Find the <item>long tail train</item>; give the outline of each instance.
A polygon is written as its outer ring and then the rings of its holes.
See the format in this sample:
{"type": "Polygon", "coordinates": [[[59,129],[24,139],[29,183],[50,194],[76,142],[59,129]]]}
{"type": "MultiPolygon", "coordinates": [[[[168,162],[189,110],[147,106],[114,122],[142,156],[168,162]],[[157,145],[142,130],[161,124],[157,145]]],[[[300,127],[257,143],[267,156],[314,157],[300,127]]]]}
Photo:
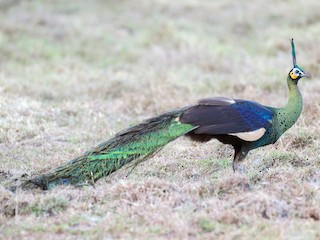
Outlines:
{"type": "Polygon", "coordinates": [[[85,153],[85,154],[66,163],[46,174],[41,175],[25,181],[19,186],[24,189],[40,188],[44,190],[51,189],[59,185],[72,185],[93,184],[102,177],[106,176],[119,169],[123,166],[135,160],[140,161],[144,160],[148,157],[171,141],[195,129],[195,127],[189,124],[184,124],[179,121],[179,116],[184,112],[184,108],[176,111],[169,112],[154,118],[149,119],[138,125],[129,128],[117,134],[112,138],[98,146],[94,149],[85,153]]]}

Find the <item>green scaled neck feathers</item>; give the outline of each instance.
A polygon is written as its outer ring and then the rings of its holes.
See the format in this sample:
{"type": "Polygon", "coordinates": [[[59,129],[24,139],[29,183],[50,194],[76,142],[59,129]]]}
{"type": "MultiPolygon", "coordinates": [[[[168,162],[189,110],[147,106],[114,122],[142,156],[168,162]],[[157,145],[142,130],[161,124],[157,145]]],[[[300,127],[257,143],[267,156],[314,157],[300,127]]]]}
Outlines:
{"type": "Polygon", "coordinates": [[[278,112],[279,120],[283,119],[280,122],[279,130],[283,133],[293,126],[294,123],[296,122],[300,115],[302,111],[303,101],[302,96],[298,87],[298,85],[291,80],[290,76],[288,76],[287,80],[289,91],[289,98],[286,106],[282,108],[280,108],[278,112]]]}
{"type": "Polygon", "coordinates": [[[303,71],[296,63],[296,55],[294,43],[293,38],[291,41],[292,53],[293,67],[289,73],[287,78],[287,82],[289,90],[289,97],[287,105],[285,107],[277,109],[278,126],[281,134],[290,128],[296,122],[302,111],[303,102],[301,93],[298,87],[298,81],[303,77],[311,77],[303,71]]]}

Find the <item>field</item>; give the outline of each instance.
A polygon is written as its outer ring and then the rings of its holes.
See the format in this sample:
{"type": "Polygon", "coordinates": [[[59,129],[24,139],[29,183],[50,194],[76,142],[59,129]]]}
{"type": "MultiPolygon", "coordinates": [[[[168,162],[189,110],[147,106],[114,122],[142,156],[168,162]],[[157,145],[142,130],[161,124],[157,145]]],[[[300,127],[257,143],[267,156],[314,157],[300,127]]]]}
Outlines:
{"type": "Polygon", "coordinates": [[[46,1],[0,0],[0,239],[320,239],[320,80],[320,4],[318,0],[300,1],[296,0],[242,1],[185,0],[175,1],[164,0],[46,1]],[[195,103],[198,99],[216,96],[226,96],[253,100],[269,106],[283,106],[287,100],[286,77],[292,66],[290,43],[291,36],[295,39],[298,64],[313,76],[312,80],[302,79],[299,84],[304,100],[304,109],[298,121],[276,144],[250,152],[245,163],[246,174],[233,173],[231,166],[233,149],[214,140],[203,144],[181,138],[169,144],[155,156],[139,165],[129,174],[130,168],[126,167],[111,175],[98,181],[95,187],[88,186],[81,188],[61,187],[45,192],[39,190],[10,192],[4,187],[17,178],[45,172],[85,152],[124,128],[161,113],[195,103]]]}

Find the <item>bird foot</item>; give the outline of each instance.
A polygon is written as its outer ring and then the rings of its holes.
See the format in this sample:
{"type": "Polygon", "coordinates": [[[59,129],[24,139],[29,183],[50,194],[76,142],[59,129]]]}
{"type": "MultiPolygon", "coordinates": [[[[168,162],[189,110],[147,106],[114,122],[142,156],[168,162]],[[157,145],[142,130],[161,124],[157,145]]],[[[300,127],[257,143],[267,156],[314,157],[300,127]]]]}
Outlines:
{"type": "Polygon", "coordinates": [[[236,172],[240,173],[241,174],[245,174],[246,172],[244,166],[243,167],[242,163],[234,161],[232,165],[233,167],[233,171],[236,172]]]}

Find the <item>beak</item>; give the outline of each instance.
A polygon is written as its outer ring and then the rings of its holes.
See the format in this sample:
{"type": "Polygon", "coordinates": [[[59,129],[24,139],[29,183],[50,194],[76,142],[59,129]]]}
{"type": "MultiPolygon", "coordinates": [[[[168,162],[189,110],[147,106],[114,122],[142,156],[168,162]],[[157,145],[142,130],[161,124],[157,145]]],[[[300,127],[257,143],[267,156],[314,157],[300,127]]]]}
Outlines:
{"type": "Polygon", "coordinates": [[[311,78],[311,74],[307,73],[302,73],[301,77],[305,77],[310,79],[311,78]]]}

